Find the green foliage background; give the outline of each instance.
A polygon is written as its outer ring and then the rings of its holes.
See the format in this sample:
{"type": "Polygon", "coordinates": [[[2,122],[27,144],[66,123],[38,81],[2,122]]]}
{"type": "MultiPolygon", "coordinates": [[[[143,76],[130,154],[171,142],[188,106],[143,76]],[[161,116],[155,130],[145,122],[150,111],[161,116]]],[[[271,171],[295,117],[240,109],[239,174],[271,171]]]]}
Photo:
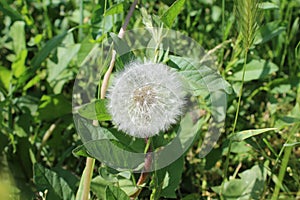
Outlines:
{"type": "MultiPolygon", "coordinates": [[[[211,49],[224,42],[223,47],[216,52],[217,63],[221,76],[230,83],[234,92],[229,95],[225,129],[215,148],[203,159],[198,158],[201,141],[196,141],[186,155],[165,170],[181,176],[173,182],[166,179],[156,180],[165,183],[167,189],[155,193],[161,197],[183,199],[207,199],[211,198],[236,199],[270,199],[277,184],[281,185],[278,199],[293,199],[300,198],[300,114],[300,55],[299,30],[300,0],[269,0],[262,4],[263,20],[249,52],[249,62],[247,63],[240,110],[235,134],[231,135],[242,77],[243,57],[242,38],[237,28],[237,20],[234,14],[234,1],[222,0],[177,1],[179,7],[173,12],[166,12],[172,4],[173,0],[151,1],[141,0],[129,23],[128,29],[143,27],[144,16],[141,7],[154,18],[160,17],[167,27],[180,31],[194,39],[207,50],[211,49]],[[229,158],[227,152],[230,139],[232,143],[229,158]],[[224,178],[225,167],[228,171],[229,181],[224,178]],[[226,158],[231,162],[226,167],[226,158]]],[[[75,199],[80,179],[85,163],[85,157],[75,157],[71,151],[82,144],[74,126],[71,103],[73,83],[80,66],[91,50],[94,44],[99,43],[111,32],[117,33],[122,25],[131,3],[130,1],[114,0],[101,1],[95,0],[15,0],[0,0],[0,148],[1,152],[0,175],[0,199],[44,199],[75,199]]],[[[130,173],[118,173],[97,162],[91,187],[93,194],[92,199],[117,199],[116,194],[124,200],[135,186],[130,173]]],[[[139,199],[147,199],[158,184],[153,181],[140,194],[139,199]]],[[[202,132],[206,130],[204,124],[202,132]]]]}

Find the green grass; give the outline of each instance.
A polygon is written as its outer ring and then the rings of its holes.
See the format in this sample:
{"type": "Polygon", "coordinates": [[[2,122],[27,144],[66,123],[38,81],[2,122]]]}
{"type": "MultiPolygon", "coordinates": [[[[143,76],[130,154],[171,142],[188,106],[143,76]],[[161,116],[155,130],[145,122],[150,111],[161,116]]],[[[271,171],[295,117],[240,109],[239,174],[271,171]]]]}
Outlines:
{"type": "MultiPolygon", "coordinates": [[[[230,85],[232,93],[227,96],[226,120],[221,136],[211,152],[203,158],[199,158],[200,148],[209,123],[203,119],[199,137],[182,157],[165,169],[148,174],[143,189],[139,191],[139,199],[175,198],[180,199],[237,199],[243,197],[247,199],[295,199],[300,197],[300,116],[300,71],[299,26],[300,0],[264,1],[259,12],[255,10],[256,1],[227,1],[223,0],[179,1],[174,5],[172,0],[154,1],[141,0],[129,21],[128,29],[144,28],[152,16],[154,26],[170,27],[181,32],[197,41],[207,51],[223,44],[215,53],[217,70],[230,85]],[[166,174],[167,170],[173,182],[166,183],[166,174]]],[[[132,1],[82,1],[68,0],[64,1],[0,0],[0,158],[0,199],[30,199],[74,199],[85,183],[80,184],[80,178],[85,168],[86,153],[73,121],[72,112],[72,96],[74,81],[82,64],[90,57],[94,45],[99,45],[104,52],[107,48],[101,42],[107,38],[113,38],[111,32],[117,34],[124,22],[132,1]],[[77,148],[77,156],[71,152],[77,148]]],[[[92,173],[91,192],[91,199],[111,199],[118,194],[120,198],[127,198],[134,190],[140,175],[129,172],[121,173],[96,160],[92,173]]],[[[102,82],[94,83],[89,76],[81,86],[85,88],[101,87],[102,82]]],[[[98,62],[107,63],[99,75],[103,77],[108,67],[108,60],[102,60],[102,55],[98,57],[98,62]]],[[[124,60],[129,58],[123,57],[115,62],[117,70],[122,69],[124,60]]],[[[139,148],[144,145],[141,139],[128,148],[139,148]]],[[[165,140],[161,137],[153,140],[154,146],[165,140]]],[[[199,97],[199,104],[204,105],[207,99],[199,97]]],[[[110,123],[99,122],[105,127],[110,127],[110,123]]],[[[125,135],[123,141],[131,141],[125,135]]],[[[120,143],[121,148],[127,148],[124,144],[120,143]]],[[[85,103],[85,99],[77,98],[85,103]]]]}

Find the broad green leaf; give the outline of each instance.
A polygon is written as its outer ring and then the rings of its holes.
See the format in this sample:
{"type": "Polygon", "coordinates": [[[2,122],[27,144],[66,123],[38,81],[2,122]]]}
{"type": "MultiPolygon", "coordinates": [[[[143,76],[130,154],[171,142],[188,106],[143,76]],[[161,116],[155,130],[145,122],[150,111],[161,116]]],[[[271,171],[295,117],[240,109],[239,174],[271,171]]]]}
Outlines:
{"type": "Polygon", "coordinates": [[[6,0],[0,0],[0,10],[6,15],[10,17],[11,17],[11,19],[15,21],[16,20],[21,20],[23,19],[22,15],[9,6],[6,0]]]}
{"type": "Polygon", "coordinates": [[[64,179],[65,183],[66,182],[73,192],[74,193],[77,189],[79,182],[79,177],[76,175],[71,171],[63,168],[63,166],[55,166],[50,169],[57,174],[60,178],[64,179]]]}
{"type": "Polygon", "coordinates": [[[131,49],[127,43],[123,40],[119,38],[116,34],[112,33],[110,33],[110,35],[113,41],[114,47],[114,48],[119,55],[121,56],[119,57],[123,63],[124,64],[131,62],[135,57],[131,50],[131,49]]]}
{"type": "Polygon", "coordinates": [[[55,172],[46,168],[39,164],[35,164],[34,167],[34,181],[38,189],[38,190],[43,192],[48,189],[47,195],[47,199],[67,200],[71,200],[75,198],[74,194],[72,190],[65,180],[61,177],[55,172]]]}
{"type": "Polygon", "coordinates": [[[23,88],[23,91],[27,91],[26,90],[32,87],[39,82],[40,82],[41,78],[40,76],[35,76],[30,80],[29,80],[23,88]]]}
{"type": "Polygon", "coordinates": [[[122,190],[118,187],[117,187],[110,185],[106,188],[105,194],[106,192],[106,200],[130,200],[130,199],[123,190],[122,190]]]}
{"type": "Polygon", "coordinates": [[[104,179],[99,175],[97,176],[96,177],[92,179],[91,184],[91,191],[97,195],[98,199],[105,199],[105,195],[106,187],[111,184],[112,184],[112,183],[104,179]]]}
{"type": "Polygon", "coordinates": [[[13,75],[17,78],[19,78],[26,70],[25,61],[26,63],[27,54],[27,50],[25,49],[23,50],[17,55],[17,59],[12,63],[12,67],[13,75]]]}
{"type": "Polygon", "coordinates": [[[105,153],[107,151],[104,146],[101,146],[102,144],[110,147],[108,149],[113,148],[112,152],[121,152],[126,153],[123,149],[131,152],[143,152],[145,145],[145,141],[141,138],[134,138],[128,135],[118,131],[115,129],[108,129],[100,126],[96,126],[92,125],[91,121],[75,116],[74,119],[77,123],[77,128],[85,146],[92,156],[98,155],[101,157],[106,155],[101,153],[102,149],[105,153]],[[112,142],[110,141],[119,141],[117,142],[112,142]]]}
{"type": "Polygon", "coordinates": [[[177,1],[173,3],[169,9],[161,16],[161,21],[163,21],[166,25],[166,27],[167,25],[170,29],[175,19],[182,9],[184,5],[185,1],[186,0],[177,0],[177,1]]]}
{"type": "Polygon", "coordinates": [[[111,120],[111,116],[110,115],[107,111],[106,107],[107,103],[107,100],[101,99],[99,99],[95,101],[84,105],[78,110],[79,115],[87,119],[103,121],[106,121],[111,120]]]}
{"type": "Polygon", "coordinates": [[[101,167],[98,170],[100,176],[104,179],[109,182],[114,183],[118,182],[117,176],[113,171],[112,173],[110,169],[109,171],[109,168],[105,166],[101,167]]]}
{"type": "Polygon", "coordinates": [[[279,24],[276,20],[275,22],[270,22],[263,26],[259,29],[257,34],[256,35],[254,40],[254,44],[256,44],[256,45],[264,43],[270,40],[279,35],[286,30],[286,28],[282,26],[279,26],[279,24]]]}
{"type": "Polygon", "coordinates": [[[109,9],[105,11],[104,16],[106,16],[116,14],[123,13],[125,9],[123,9],[127,6],[126,5],[125,3],[127,2],[121,2],[116,4],[115,4],[109,8],[109,9]]]}
{"type": "Polygon", "coordinates": [[[230,94],[232,91],[230,84],[225,80],[221,76],[216,69],[213,69],[209,67],[204,63],[196,63],[191,59],[175,56],[170,56],[170,60],[177,65],[180,70],[179,69],[179,74],[183,76],[186,82],[189,84],[193,91],[196,96],[201,95],[203,96],[203,93],[212,92],[220,90],[224,90],[226,93],[230,94]]]}
{"type": "MultiPolygon", "coordinates": [[[[266,61],[266,60],[261,59],[259,60],[253,60],[246,64],[245,75],[244,81],[250,81],[254,80],[263,79],[274,73],[278,71],[278,66],[270,61],[266,61]]],[[[228,80],[241,81],[242,81],[243,68],[239,71],[234,73],[232,76],[228,77],[228,80]]]]}
{"type": "Polygon", "coordinates": [[[47,63],[48,73],[47,81],[49,82],[51,87],[53,88],[53,92],[58,95],[62,91],[64,84],[73,79],[74,75],[72,71],[73,70],[68,70],[69,62],[70,64],[71,60],[75,60],[77,56],[76,56],[80,48],[80,44],[74,44],[73,34],[68,34],[63,41],[63,43],[65,43],[64,47],[58,47],[57,50],[57,55],[55,56],[56,62],[51,59],[47,59],[47,63]]]}
{"type": "Polygon", "coordinates": [[[90,157],[91,157],[86,150],[87,149],[83,146],[85,145],[81,145],[72,150],[73,155],[77,156],[90,157]]]}
{"type": "Polygon", "coordinates": [[[31,62],[32,68],[33,66],[33,71],[37,70],[41,64],[55,48],[57,48],[60,43],[61,45],[61,43],[65,37],[68,33],[69,32],[63,32],[63,33],[54,37],[48,41],[45,45],[33,58],[31,62]]]}
{"type": "Polygon", "coordinates": [[[285,116],[283,117],[279,117],[279,119],[277,119],[275,123],[275,127],[279,129],[284,128],[289,125],[293,125],[295,123],[300,123],[300,118],[298,118],[291,116],[285,116]]]}
{"type": "Polygon", "coordinates": [[[263,133],[274,130],[277,130],[277,128],[265,128],[263,129],[257,129],[247,130],[235,133],[229,136],[229,137],[233,139],[231,140],[238,141],[242,141],[246,139],[251,137],[256,136],[263,133]]]}
{"type": "Polygon", "coordinates": [[[182,156],[174,162],[168,166],[162,169],[157,171],[156,174],[159,188],[159,197],[170,198],[177,198],[176,193],[175,193],[178,188],[180,183],[184,165],[184,157],[182,156]]]}
{"type": "Polygon", "coordinates": [[[21,52],[21,51],[26,50],[26,46],[25,31],[25,22],[21,21],[16,21],[11,27],[10,31],[10,35],[13,41],[13,49],[16,55],[18,56],[21,52]]]}
{"type": "Polygon", "coordinates": [[[91,141],[91,140],[108,139],[115,139],[115,138],[111,132],[107,129],[101,126],[94,126],[91,121],[92,120],[87,120],[79,116],[75,115],[73,115],[75,123],[76,121],[77,127],[78,133],[79,133],[84,144],[85,146],[85,143],[91,141]]]}
{"type": "Polygon", "coordinates": [[[91,16],[91,14],[87,9],[83,9],[82,11],[79,9],[76,9],[72,10],[72,11],[70,16],[68,16],[68,20],[69,20],[77,24],[80,24],[81,19],[82,15],[85,16],[91,16]]]}
{"type": "Polygon", "coordinates": [[[110,35],[112,39],[114,44],[114,48],[119,55],[122,55],[131,51],[130,47],[129,46],[125,41],[118,37],[119,36],[113,33],[110,33],[110,35]]]}
{"type": "MultiPolygon", "coordinates": [[[[240,179],[232,179],[226,182],[225,181],[224,188],[222,194],[223,197],[227,200],[241,200],[256,199],[260,199],[263,191],[266,179],[267,173],[267,169],[263,166],[256,165],[251,168],[241,173],[239,173],[240,179]]],[[[221,186],[216,186],[218,187],[212,187],[212,190],[218,193],[219,195],[221,192],[221,186]]]]}
{"type": "Polygon", "coordinates": [[[135,185],[137,185],[130,179],[120,178],[118,181],[118,185],[126,194],[127,195],[129,196],[135,193],[138,189],[135,185]]]}
{"type": "Polygon", "coordinates": [[[48,75],[47,79],[49,83],[54,82],[60,79],[60,75],[68,66],[68,65],[72,59],[76,56],[80,48],[80,44],[76,44],[74,45],[70,45],[66,47],[58,47],[57,50],[57,57],[58,61],[59,62],[55,63],[49,60],[48,61],[47,65],[48,69],[48,75]]]}
{"type": "MultiPolygon", "coordinates": [[[[231,143],[231,147],[230,152],[238,154],[241,154],[249,152],[249,151],[253,149],[252,148],[246,141],[234,141],[231,143]]],[[[224,142],[224,147],[222,147],[222,155],[225,156],[227,155],[228,150],[228,146],[229,140],[226,140],[225,144],[224,142]]]]}
{"type": "Polygon", "coordinates": [[[7,90],[5,91],[9,91],[10,83],[12,77],[11,76],[12,72],[11,74],[11,71],[4,67],[0,66],[0,86],[3,85],[3,87],[7,90]]]}
{"type": "Polygon", "coordinates": [[[143,153],[139,153],[131,152],[126,149],[123,149],[123,146],[120,147],[120,141],[111,139],[100,139],[98,140],[91,140],[87,142],[84,143],[84,145],[87,150],[92,157],[94,157],[100,161],[104,163],[110,167],[121,170],[128,170],[130,169],[139,170],[140,166],[144,163],[144,155],[143,153]]]}
{"type": "Polygon", "coordinates": [[[212,17],[212,19],[215,23],[216,22],[221,19],[220,18],[220,17],[222,13],[222,12],[221,8],[218,6],[213,6],[212,9],[212,15],[211,13],[212,17]]]}
{"type": "Polygon", "coordinates": [[[80,46],[80,48],[77,54],[77,62],[81,67],[84,61],[89,55],[90,51],[91,53],[93,48],[96,48],[100,45],[96,44],[95,44],[89,41],[93,38],[89,37],[86,37],[82,42],[80,46]]]}
{"type": "Polygon", "coordinates": [[[38,115],[41,120],[50,120],[58,118],[63,116],[67,114],[71,114],[71,105],[70,101],[67,100],[63,94],[60,94],[56,95],[43,95],[38,109],[38,115]]]}

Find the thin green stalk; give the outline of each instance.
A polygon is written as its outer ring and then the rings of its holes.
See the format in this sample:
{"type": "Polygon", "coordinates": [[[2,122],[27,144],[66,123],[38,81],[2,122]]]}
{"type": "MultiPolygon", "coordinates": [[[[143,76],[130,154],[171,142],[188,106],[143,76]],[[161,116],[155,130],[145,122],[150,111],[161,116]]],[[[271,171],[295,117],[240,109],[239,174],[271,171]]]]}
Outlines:
{"type": "MultiPolygon", "coordinates": [[[[241,100],[243,89],[246,67],[247,61],[248,49],[246,49],[245,52],[244,58],[243,71],[242,78],[242,82],[239,93],[238,102],[237,108],[234,121],[232,132],[232,135],[235,131],[236,127],[239,113],[240,108],[241,100]]],[[[229,156],[230,156],[232,140],[230,138],[228,148],[227,155],[225,163],[224,175],[224,179],[227,180],[228,169],[229,165],[229,156]]]]}
{"type": "MultiPolygon", "coordinates": [[[[90,191],[90,184],[93,173],[94,163],[95,165],[95,159],[93,158],[89,158],[89,156],[86,160],[86,166],[82,175],[81,180],[80,186],[83,188],[79,187],[78,192],[76,198],[76,200],[88,200],[89,195],[90,191]]],[[[108,85],[109,78],[115,63],[116,57],[116,53],[113,49],[112,53],[114,54],[112,56],[110,65],[108,70],[104,76],[103,80],[103,84],[101,85],[101,89],[100,98],[103,99],[105,98],[106,92],[108,85]]],[[[122,27],[119,32],[119,37],[122,38],[126,29],[130,19],[139,0],[135,0],[132,4],[128,13],[125,19],[125,21],[122,27]]],[[[93,123],[96,127],[98,125],[98,121],[94,119],[93,123]]]]}
{"type": "Polygon", "coordinates": [[[278,182],[276,184],[274,192],[272,196],[271,200],[277,200],[279,195],[281,184],[282,186],[283,179],[285,175],[286,170],[290,156],[291,152],[293,147],[289,146],[290,147],[285,147],[284,154],[284,155],[281,166],[280,171],[278,177],[278,182]]]}
{"type": "Polygon", "coordinates": [[[84,16],[84,5],[83,0],[80,0],[79,6],[80,14],[79,27],[80,27],[78,31],[78,42],[80,42],[83,38],[83,28],[82,28],[84,16]]]}
{"type": "Polygon", "coordinates": [[[76,195],[76,200],[87,200],[89,199],[90,189],[91,178],[92,178],[94,166],[95,164],[95,159],[91,158],[87,158],[86,161],[86,166],[83,172],[83,174],[81,178],[80,184],[76,195]]]}
{"type": "MultiPolygon", "coordinates": [[[[278,177],[278,182],[276,182],[276,184],[271,200],[277,200],[279,196],[280,189],[282,185],[283,181],[286,171],[290,157],[293,147],[294,146],[284,146],[284,154],[278,177]]],[[[287,140],[289,141],[293,141],[294,140],[294,136],[299,126],[300,125],[296,125],[292,128],[291,133],[291,140],[287,140]]]]}
{"type": "MultiPolygon", "coordinates": [[[[245,77],[246,66],[247,62],[248,54],[250,48],[253,44],[254,39],[259,23],[260,19],[259,6],[259,0],[235,0],[235,13],[237,21],[239,26],[238,28],[243,40],[243,47],[244,59],[242,79],[241,88],[240,86],[237,108],[233,126],[232,130],[232,134],[234,133],[236,128],[238,119],[242,96],[245,77]]],[[[230,156],[232,141],[232,139],[229,139],[229,143],[226,160],[225,161],[225,165],[223,177],[224,179],[221,186],[221,199],[225,199],[222,195],[224,189],[224,185],[228,178],[228,171],[230,156]]]]}
{"type": "Polygon", "coordinates": [[[46,5],[45,1],[43,1],[43,8],[45,15],[46,26],[47,34],[50,40],[53,36],[52,31],[52,24],[49,17],[48,13],[48,9],[46,5]]]}
{"type": "MultiPolygon", "coordinates": [[[[224,43],[225,39],[225,0],[222,0],[222,43],[224,43]]],[[[224,58],[224,46],[221,50],[220,64],[219,69],[221,68],[224,62],[223,60],[224,58]]]]}

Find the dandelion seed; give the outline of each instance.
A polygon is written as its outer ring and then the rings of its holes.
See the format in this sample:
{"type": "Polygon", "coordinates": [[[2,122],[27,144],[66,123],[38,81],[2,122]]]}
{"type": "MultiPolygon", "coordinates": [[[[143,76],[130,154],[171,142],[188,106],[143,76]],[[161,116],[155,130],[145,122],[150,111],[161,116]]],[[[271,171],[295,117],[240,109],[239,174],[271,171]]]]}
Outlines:
{"type": "Polygon", "coordinates": [[[144,138],[153,136],[159,133],[159,131],[166,131],[170,126],[170,125],[175,123],[178,118],[182,113],[185,95],[181,81],[176,72],[171,70],[168,66],[161,64],[146,63],[142,64],[136,62],[132,62],[126,66],[124,71],[117,75],[114,80],[111,88],[109,88],[108,98],[109,100],[108,109],[112,116],[112,119],[119,129],[132,136],[137,137],[144,138]]]}

